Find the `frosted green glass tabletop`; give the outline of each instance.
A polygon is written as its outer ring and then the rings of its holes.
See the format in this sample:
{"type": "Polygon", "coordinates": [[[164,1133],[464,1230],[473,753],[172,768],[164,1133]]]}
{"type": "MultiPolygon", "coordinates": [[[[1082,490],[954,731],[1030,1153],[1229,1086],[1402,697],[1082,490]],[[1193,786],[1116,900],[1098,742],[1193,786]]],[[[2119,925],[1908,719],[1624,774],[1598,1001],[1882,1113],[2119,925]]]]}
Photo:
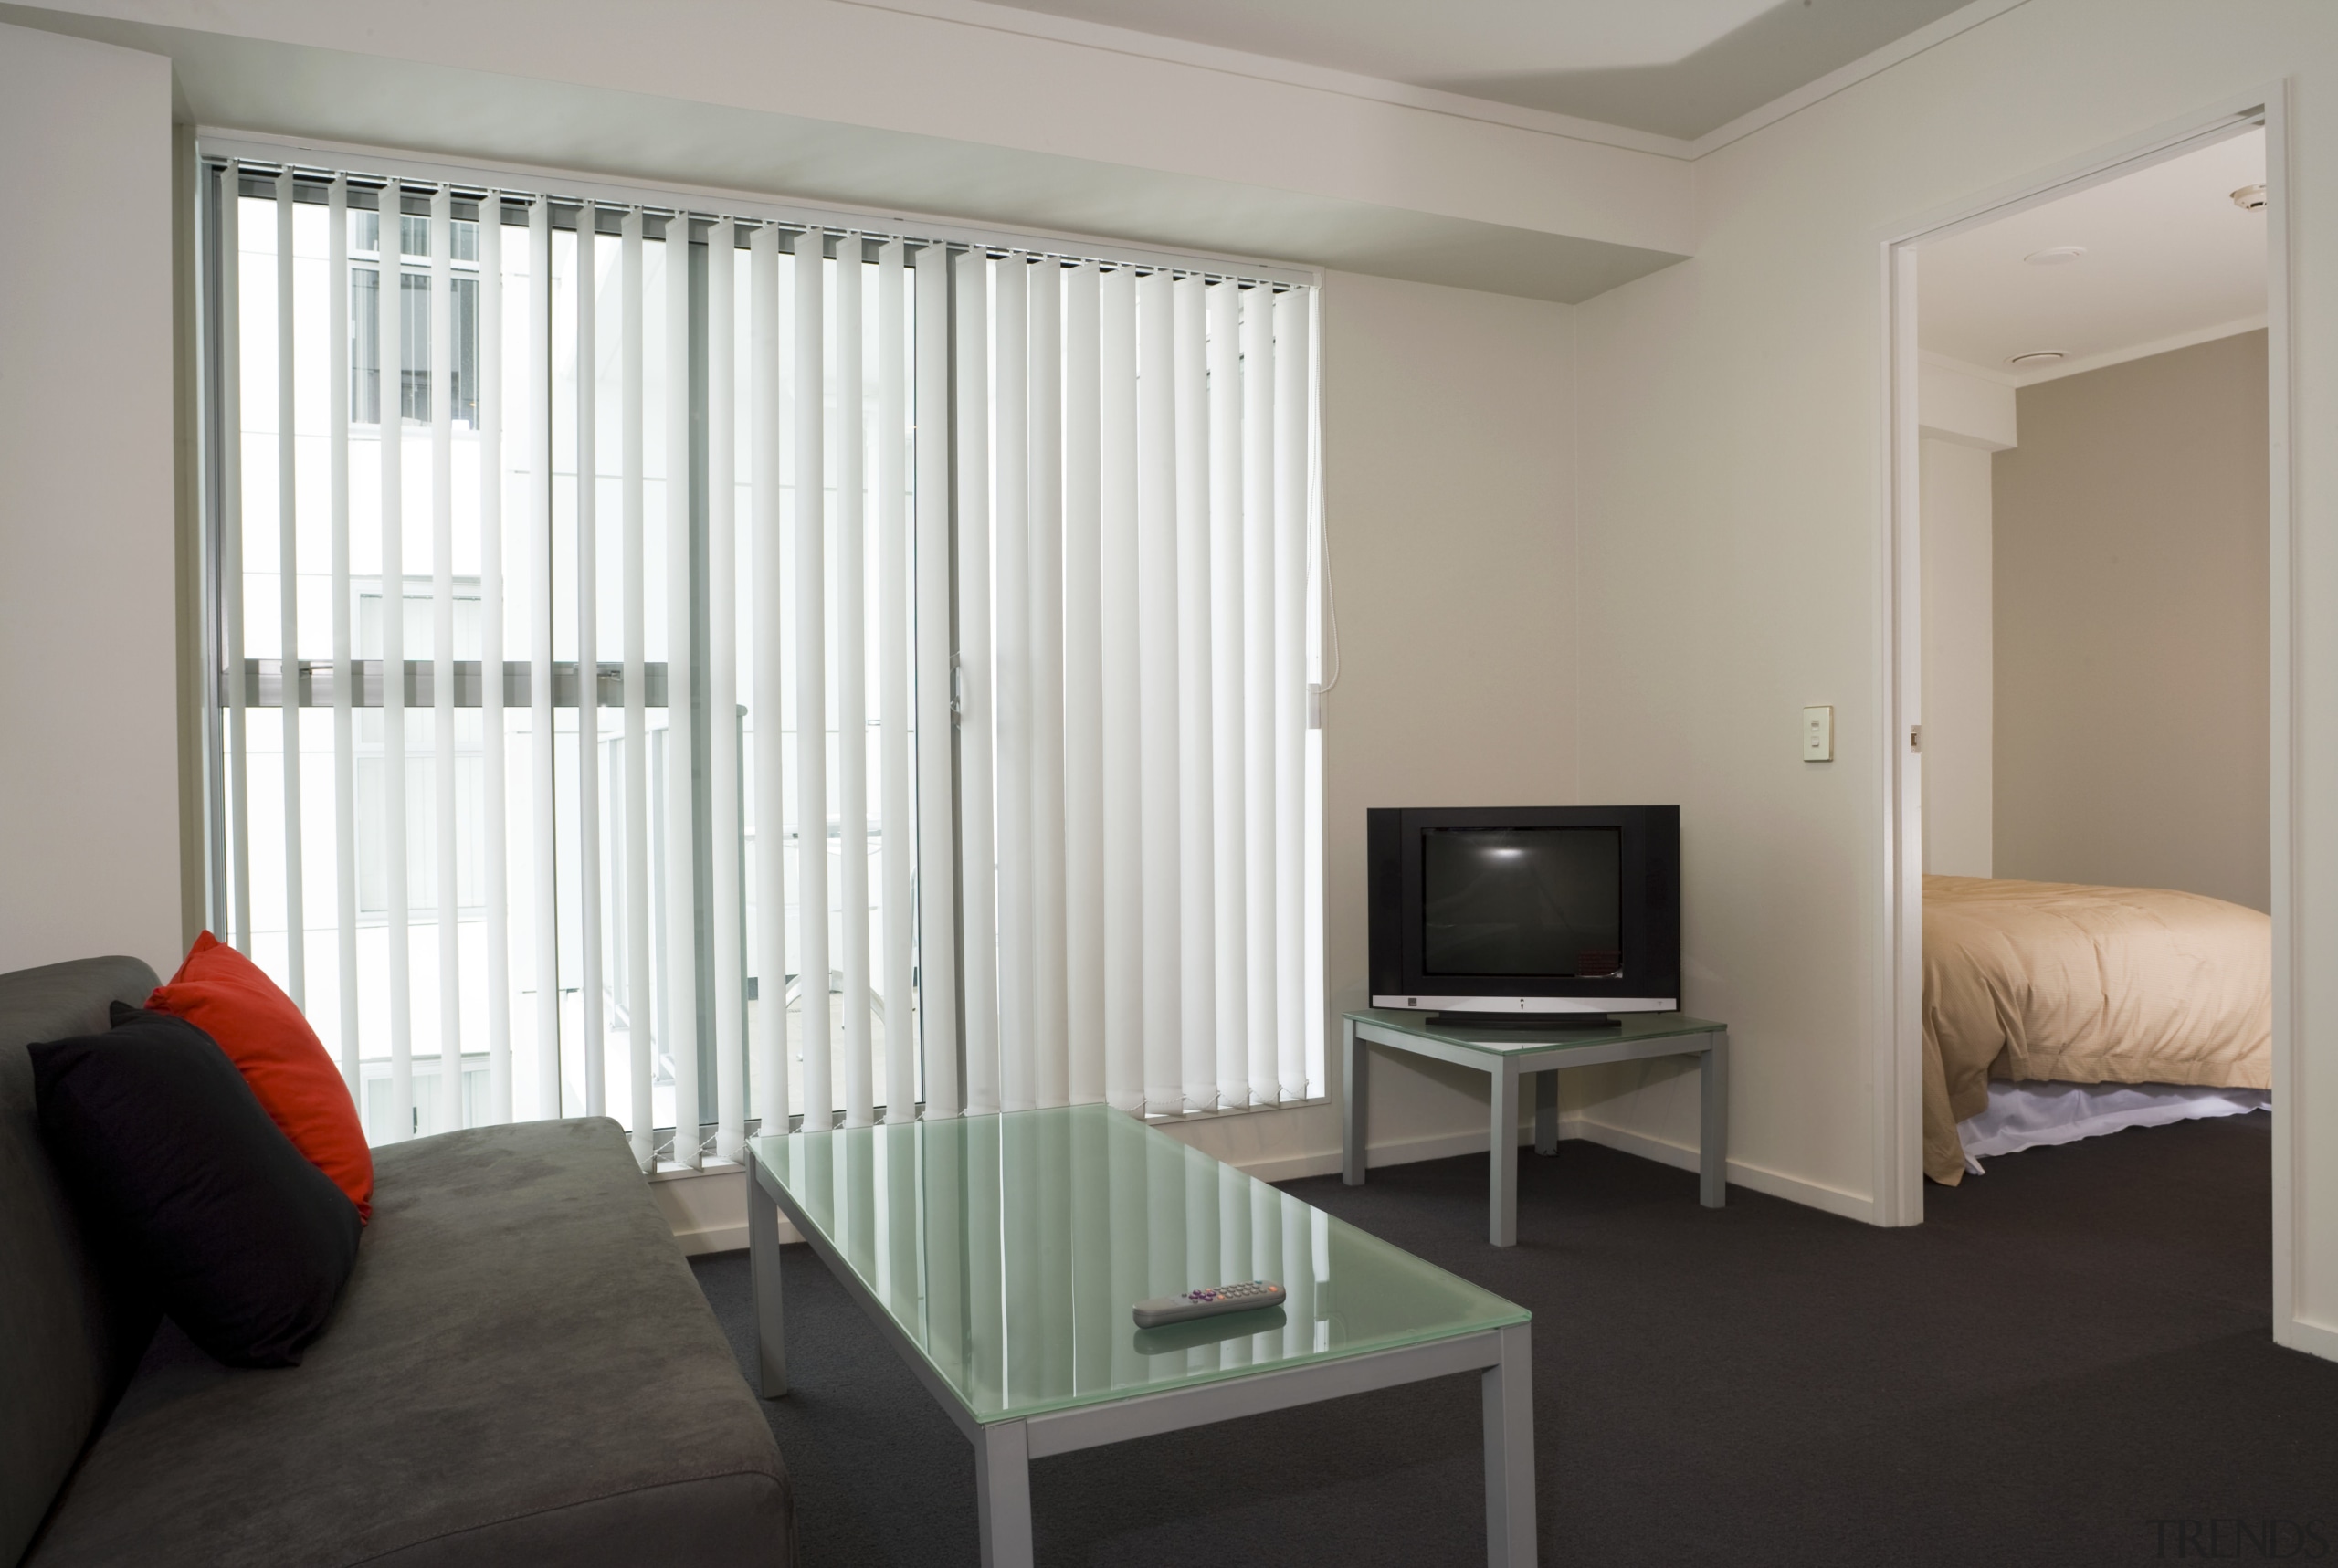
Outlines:
{"type": "Polygon", "coordinates": [[[750,1145],[768,1189],[793,1221],[817,1228],[832,1267],[843,1268],[976,1423],[993,1423],[1470,1335],[1528,1321],[1528,1311],[1233,1169],[1119,1110],[1092,1105],[760,1138],[750,1145]],[[1134,1328],[1132,1304],[1201,1286],[1255,1279],[1281,1282],[1289,1295],[1281,1307],[1153,1330],[1134,1328]]]}

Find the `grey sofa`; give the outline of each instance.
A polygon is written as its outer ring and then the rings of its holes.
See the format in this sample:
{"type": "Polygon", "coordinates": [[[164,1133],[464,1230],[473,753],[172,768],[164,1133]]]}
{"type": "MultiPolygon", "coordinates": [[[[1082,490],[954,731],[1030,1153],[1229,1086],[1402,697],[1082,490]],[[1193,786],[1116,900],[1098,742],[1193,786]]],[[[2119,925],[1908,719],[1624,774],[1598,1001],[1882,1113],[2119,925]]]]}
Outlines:
{"type": "Polygon", "coordinates": [[[0,975],[0,1564],[70,1568],[85,1565],[597,1564],[783,1565],[795,1560],[791,1484],[766,1423],[614,1123],[601,1118],[470,1130],[378,1149],[374,1216],[333,1322],[296,1369],[232,1370],[210,1362],[168,1322],[103,1279],[37,1134],[26,1042],[103,1029],[110,1000],[142,1002],[156,976],[138,960],[105,957],[0,975]]]}

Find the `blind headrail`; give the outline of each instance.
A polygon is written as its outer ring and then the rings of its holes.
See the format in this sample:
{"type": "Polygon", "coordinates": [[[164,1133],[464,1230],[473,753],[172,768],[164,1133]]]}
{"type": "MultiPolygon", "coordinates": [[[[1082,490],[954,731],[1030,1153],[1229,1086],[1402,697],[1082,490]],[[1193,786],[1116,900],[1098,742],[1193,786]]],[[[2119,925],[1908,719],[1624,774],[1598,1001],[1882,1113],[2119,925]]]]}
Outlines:
{"type": "Polygon", "coordinates": [[[771,226],[790,236],[817,229],[827,235],[826,255],[852,237],[863,241],[871,262],[879,245],[900,241],[909,259],[929,247],[1000,256],[1020,254],[1072,267],[1085,263],[1285,289],[1320,285],[1321,269],[1205,253],[1158,249],[1083,236],[995,230],[909,213],[810,207],[742,193],[688,186],[649,187],[608,182],[566,171],[440,161],[390,151],[202,128],[197,132],[198,155],[214,169],[234,163],[250,171],[244,195],[272,200],[278,174],[293,174],[296,201],[323,203],[334,176],[345,177],[352,207],[373,210],[380,191],[395,180],[405,188],[401,210],[417,217],[428,215],[430,193],[444,186],[462,221],[476,221],[478,205],[492,195],[503,197],[503,225],[524,226],[528,204],[541,195],[547,201],[555,227],[573,229],[579,211],[589,203],[599,208],[595,232],[616,236],[622,209],[637,210],[658,226],[647,232],[661,237],[665,220],[679,214],[690,218],[693,241],[704,241],[712,226],[726,220],[737,223],[736,247],[746,250],[754,227],[771,226]]]}

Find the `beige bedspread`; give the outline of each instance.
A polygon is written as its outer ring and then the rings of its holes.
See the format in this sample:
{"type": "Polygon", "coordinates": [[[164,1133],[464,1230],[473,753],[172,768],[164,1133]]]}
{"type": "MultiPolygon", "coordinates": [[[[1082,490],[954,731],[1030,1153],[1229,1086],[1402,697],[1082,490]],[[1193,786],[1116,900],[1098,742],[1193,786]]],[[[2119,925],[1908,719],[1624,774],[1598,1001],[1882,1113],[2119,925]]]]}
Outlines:
{"type": "Polygon", "coordinates": [[[1926,875],[1923,882],[1924,1155],[1926,1173],[1947,1184],[1959,1183],[1964,1167],[1955,1123],[1985,1108],[1990,1078],[2270,1088],[2271,926],[2266,914],[2213,898],[2177,891],[1926,875]]]}

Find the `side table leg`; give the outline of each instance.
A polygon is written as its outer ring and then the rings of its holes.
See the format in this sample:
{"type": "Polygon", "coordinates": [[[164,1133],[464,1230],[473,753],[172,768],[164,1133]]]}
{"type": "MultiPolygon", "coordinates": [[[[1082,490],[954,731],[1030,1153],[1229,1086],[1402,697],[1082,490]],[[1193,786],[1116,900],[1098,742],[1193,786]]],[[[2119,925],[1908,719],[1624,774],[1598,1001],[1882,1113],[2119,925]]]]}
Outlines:
{"type": "Polygon", "coordinates": [[[762,1398],[777,1398],[788,1393],[782,1295],[778,1212],[775,1201],[765,1188],[760,1169],[750,1149],[747,1173],[751,1291],[757,1342],[758,1391],[762,1398]]]}
{"type": "Polygon", "coordinates": [[[1533,1568],[1537,1561],[1537,1536],[1530,1324],[1518,1324],[1501,1330],[1501,1361],[1481,1373],[1489,1568],[1533,1568]]]}
{"type": "Polygon", "coordinates": [[[1728,1037],[1725,1031],[1713,1036],[1711,1045],[1703,1056],[1701,1070],[1701,1203],[1705,1207],[1720,1207],[1725,1205],[1726,1184],[1728,1096],[1728,1037]]]}
{"type": "Polygon", "coordinates": [[[1027,1431],[1023,1422],[1014,1421],[984,1426],[975,1444],[982,1568],[1031,1568],[1034,1549],[1028,1481],[1027,1431]]]}
{"type": "Polygon", "coordinates": [[[1535,1151],[1540,1155],[1555,1155],[1558,1139],[1557,1094],[1557,1072],[1555,1068],[1547,1068],[1534,1074],[1535,1151]]]}
{"type": "Polygon", "coordinates": [[[1353,1020],[1343,1020],[1343,1060],[1345,1094],[1343,1116],[1343,1184],[1355,1186],[1365,1183],[1366,1159],[1367,1047],[1357,1036],[1353,1020]]]}
{"type": "Polygon", "coordinates": [[[1514,1062],[1504,1060],[1493,1068],[1490,1098],[1490,1242],[1496,1247],[1515,1246],[1518,1121],[1518,1071],[1514,1062]]]}

